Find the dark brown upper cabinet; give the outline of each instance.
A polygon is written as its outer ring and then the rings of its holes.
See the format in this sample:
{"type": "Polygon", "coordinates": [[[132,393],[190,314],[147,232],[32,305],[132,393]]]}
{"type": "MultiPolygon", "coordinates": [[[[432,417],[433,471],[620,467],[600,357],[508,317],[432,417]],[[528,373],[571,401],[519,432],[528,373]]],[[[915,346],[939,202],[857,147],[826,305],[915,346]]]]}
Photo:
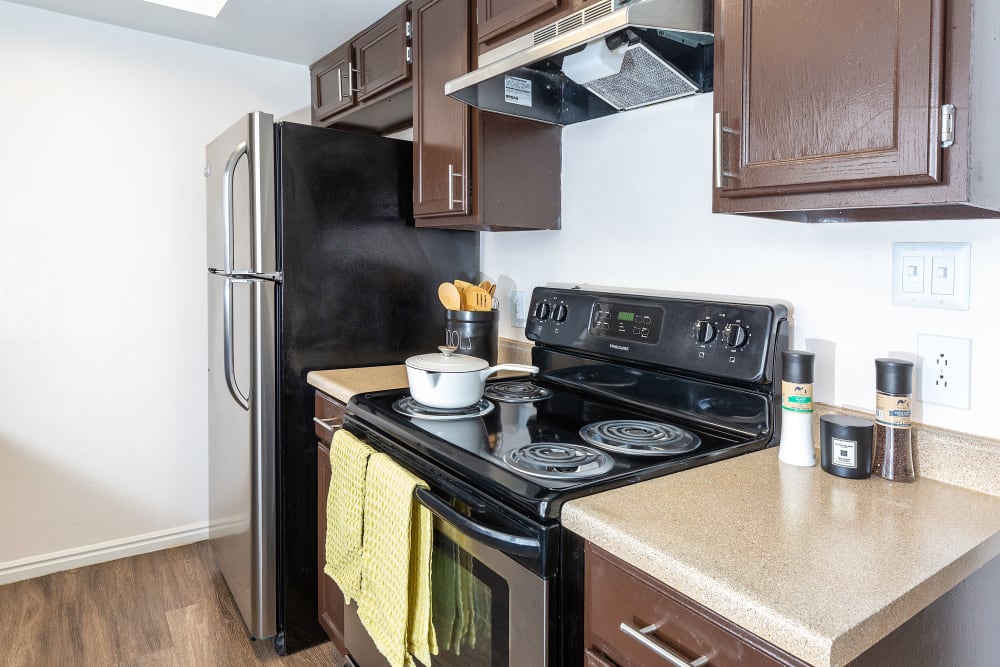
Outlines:
{"type": "Polygon", "coordinates": [[[347,43],[339,47],[310,67],[312,83],[312,121],[313,125],[330,126],[379,133],[391,132],[409,126],[412,113],[411,70],[412,48],[410,43],[409,4],[405,2],[347,43]]]}
{"type": "Polygon", "coordinates": [[[985,25],[996,25],[1000,11],[988,0],[847,0],[838,3],[810,0],[781,5],[761,0],[716,0],[714,211],[807,221],[938,219],[997,216],[1000,203],[998,160],[984,144],[1000,93],[970,62],[996,62],[1000,51],[985,25]],[[981,170],[989,170],[987,187],[978,181],[981,170]],[[976,26],[972,20],[972,5],[976,5],[976,26]]]}
{"type": "Polygon", "coordinates": [[[398,83],[409,80],[412,56],[409,39],[409,5],[402,5],[386,16],[354,40],[352,46],[356,59],[357,99],[362,102],[398,83]]]}
{"type": "Polygon", "coordinates": [[[310,67],[312,86],[312,124],[322,124],[322,121],[355,104],[355,98],[348,81],[348,74],[352,66],[351,57],[351,45],[346,43],[310,67]]]}
{"type": "Polygon", "coordinates": [[[524,25],[532,19],[542,16],[547,18],[559,11],[561,5],[567,5],[570,0],[477,0],[476,4],[477,14],[477,33],[479,42],[495,42],[501,37],[524,25]]]}
{"type": "Polygon", "coordinates": [[[414,216],[418,217],[468,214],[470,210],[468,191],[470,157],[469,153],[470,107],[443,94],[446,81],[470,71],[468,0],[417,0],[413,7],[415,70],[415,98],[413,122],[414,156],[414,216]]]}
{"type": "Polygon", "coordinates": [[[470,70],[473,39],[470,4],[467,0],[415,0],[412,10],[414,58],[414,215],[417,226],[477,230],[558,229],[560,225],[561,127],[481,112],[443,94],[445,82],[470,70]]]}

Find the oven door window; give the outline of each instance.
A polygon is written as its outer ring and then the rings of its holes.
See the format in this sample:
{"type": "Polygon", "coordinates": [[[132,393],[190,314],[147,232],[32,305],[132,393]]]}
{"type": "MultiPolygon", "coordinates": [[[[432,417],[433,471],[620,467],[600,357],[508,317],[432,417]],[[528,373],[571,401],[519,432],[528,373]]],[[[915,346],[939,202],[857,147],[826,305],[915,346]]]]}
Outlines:
{"type": "Polygon", "coordinates": [[[439,531],[435,531],[432,559],[432,618],[439,650],[437,655],[432,657],[432,665],[444,667],[495,667],[509,664],[509,618],[510,592],[506,581],[467,551],[439,531]]]}

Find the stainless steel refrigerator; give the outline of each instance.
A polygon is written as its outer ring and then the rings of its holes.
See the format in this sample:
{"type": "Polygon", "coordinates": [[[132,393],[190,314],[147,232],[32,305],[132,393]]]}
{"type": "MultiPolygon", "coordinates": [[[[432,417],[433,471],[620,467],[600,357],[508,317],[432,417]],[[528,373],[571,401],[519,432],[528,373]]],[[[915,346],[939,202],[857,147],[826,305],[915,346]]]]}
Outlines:
{"type": "Polygon", "coordinates": [[[479,249],[477,233],[414,228],[412,217],[412,147],[411,143],[351,132],[274,121],[270,114],[250,113],[211,143],[206,149],[208,271],[209,505],[211,548],[252,638],[272,638],[281,655],[326,640],[317,620],[316,439],[312,428],[313,392],[304,379],[309,370],[401,363],[409,355],[432,350],[444,340],[444,312],[436,297],[439,282],[477,278],[479,249]]]}

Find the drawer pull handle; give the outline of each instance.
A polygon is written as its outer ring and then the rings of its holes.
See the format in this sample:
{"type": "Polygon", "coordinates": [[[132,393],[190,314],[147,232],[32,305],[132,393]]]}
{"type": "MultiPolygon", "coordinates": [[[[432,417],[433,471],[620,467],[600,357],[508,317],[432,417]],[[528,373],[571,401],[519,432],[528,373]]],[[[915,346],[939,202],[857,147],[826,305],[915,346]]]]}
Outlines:
{"type": "Polygon", "coordinates": [[[701,667],[708,664],[708,658],[704,656],[699,657],[692,661],[688,660],[649,635],[656,630],[658,626],[652,625],[637,629],[623,621],[620,625],[620,630],[640,643],[675,667],[701,667]]]}
{"type": "Polygon", "coordinates": [[[323,429],[329,432],[334,432],[343,425],[343,419],[339,417],[324,418],[314,417],[313,421],[323,429]]]}

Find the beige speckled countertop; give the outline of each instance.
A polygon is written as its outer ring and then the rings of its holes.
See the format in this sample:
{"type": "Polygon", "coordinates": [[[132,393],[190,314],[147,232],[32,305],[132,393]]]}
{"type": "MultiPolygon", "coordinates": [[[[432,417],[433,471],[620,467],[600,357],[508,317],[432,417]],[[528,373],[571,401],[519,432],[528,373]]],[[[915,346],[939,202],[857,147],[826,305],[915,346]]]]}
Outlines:
{"type": "Polygon", "coordinates": [[[348,369],[313,371],[307,374],[307,383],[346,404],[353,395],[357,394],[388,389],[404,388],[408,386],[405,364],[391,366],[367,367],[348,369]]]}
{"type": "Polygon", "coordinates": [[[846,480],[826,473],[819,467],[801,468],[778,463],[776,447],[566,503],[562,515],[563,524],[571,530],[790,653],[816,665],[841,665],[851,660],[1000,553],[1000,498],[922,477],[910,485],[878,479],[846,480]]]}

